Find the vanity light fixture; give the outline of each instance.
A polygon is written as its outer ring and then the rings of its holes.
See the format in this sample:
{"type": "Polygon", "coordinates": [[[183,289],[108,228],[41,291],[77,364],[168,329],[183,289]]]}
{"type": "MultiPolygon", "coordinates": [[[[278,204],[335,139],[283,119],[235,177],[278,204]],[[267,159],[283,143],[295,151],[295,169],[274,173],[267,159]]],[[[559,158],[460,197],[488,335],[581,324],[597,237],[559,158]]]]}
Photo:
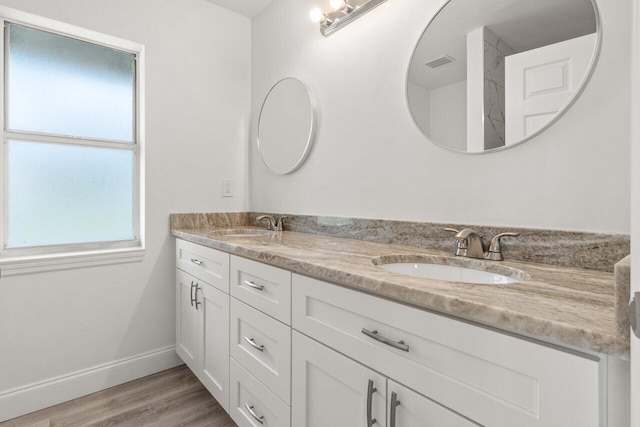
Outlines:
{"type": "Polygon", "coordinates": [[[331,9],[328,13],[324,13],[321,9],[316,8],[311,11],[310,16],[312,21],[320,24],[320,30],[323,36],[327,36],[348,24],[377,6],[387,0],[330,0],[330,5],[331,9]]]}

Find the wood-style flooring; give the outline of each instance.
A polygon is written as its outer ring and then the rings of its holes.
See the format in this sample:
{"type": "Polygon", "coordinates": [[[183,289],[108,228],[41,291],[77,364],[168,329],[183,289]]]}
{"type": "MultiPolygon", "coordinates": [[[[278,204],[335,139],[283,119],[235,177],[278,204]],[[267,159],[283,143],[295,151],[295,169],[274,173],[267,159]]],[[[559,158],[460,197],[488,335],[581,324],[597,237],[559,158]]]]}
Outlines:
{"type": "Polygon", "coordinates": [[[28,427],[89,426],[96,427],[119,426],[204,427],[235,427],[236,425],[190,370],[183,365],[178,367],[67,402],[36,412],[1,423],[0,427],[28,427]]]}

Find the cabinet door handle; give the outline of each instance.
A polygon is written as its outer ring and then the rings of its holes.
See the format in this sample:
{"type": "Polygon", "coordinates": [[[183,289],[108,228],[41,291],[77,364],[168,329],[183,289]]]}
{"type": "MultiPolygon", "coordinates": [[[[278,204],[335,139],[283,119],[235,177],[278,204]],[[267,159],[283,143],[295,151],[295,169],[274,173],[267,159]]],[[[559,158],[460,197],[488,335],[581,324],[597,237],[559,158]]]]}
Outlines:
{"type": "Polygon", "coordinates": [[[191,304],[192,308],[194,305],[195,300],[194,295],[194,289],[197,285],[196,286],[192,280],[191,283],[190,296],[191,304]]]}
{"type": "Polygon", "coordinates": [[[372,427],[377,421],[376,419],[372,419],[372,403],[373,393],[377,391],[378,390],[374,387],[374,383],[373,380],[369,380],[368,382],[367,401],[367,427],[372,427]]]}
{"type": "Polygon", "coordinates": [[[202,266],[204,264],[203,261],[197,259],[191,258],[191,262],[197,265],[202,266]]]}
{"type": "Polygon", "coordinates": [[[397,406],[399,406],[401,402],[399,401],[397,397],[398,397],[396,392],[392,392],[391,396],[390,409],[390,426],[388,427],[396,427],[396,410],[397,406]]]}
{"type": "Polygon", "coordinates": [[[254,282],[245,280],[244,283],[246,285],[250,287],[260,291],[264,290],[264,286],[262,285],[256,285],[254,282]]]}
{"type": "Polygon", "coordinates": [[[199,290],[202,291],[202,288],[198,286],[200,285],[197,283],[196,282],[195,295],[195,307],[197,311],[200,304],[201,305],[202,303],[198,301],[198,292],[199,290]]]}
{"type": "Polygon", "coordinates": [[[264,424],[264,416],[258,416],[254,410],[254,406],[251,406],[247,403],[245,403],[245,407],[252,417],[257,420],[260,424],[264,424]]]}
{"type": "Polygon", "coordinates": [[[409,352],[409,346],[405,344],[402,340],[397,342],[385,337],[379,335],[377,330],[372,331],[362,328],[361,332],[367,336],[375,340],[390,346],[397,349],[407,352],[409,352]]]}
{"type": "Polygon", "coordinates": [[[257,350],[263,352],[264,352],[264,345],[260,345],[256,344],[253,338],[249,338],[245,336],[244,339],[247,343],[257,350]]]}

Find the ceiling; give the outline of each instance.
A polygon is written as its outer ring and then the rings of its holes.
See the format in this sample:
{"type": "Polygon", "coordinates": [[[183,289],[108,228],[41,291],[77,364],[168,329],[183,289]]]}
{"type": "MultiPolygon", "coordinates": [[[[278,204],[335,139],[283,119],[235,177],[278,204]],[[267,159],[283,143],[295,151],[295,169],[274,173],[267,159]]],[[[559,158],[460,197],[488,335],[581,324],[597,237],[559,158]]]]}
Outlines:
{"type": "Polygon", "coordinates": [[[268,5],[273,1],[271,0],[207,0],[209,2],[251,18],[256,15],[260,12],[268,5]]]}

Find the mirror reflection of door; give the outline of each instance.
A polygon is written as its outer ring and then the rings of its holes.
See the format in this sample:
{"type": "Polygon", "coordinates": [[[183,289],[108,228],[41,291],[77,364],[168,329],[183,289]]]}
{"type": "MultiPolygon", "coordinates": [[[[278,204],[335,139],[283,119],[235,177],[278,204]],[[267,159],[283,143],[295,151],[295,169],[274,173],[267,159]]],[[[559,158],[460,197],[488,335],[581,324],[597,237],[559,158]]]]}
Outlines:
{"type": "Polygon", "coordinates": [[[570,99],[577,89],[588,68],[596,37],[594,33],[506,57],[505,72],[506,102],[506,144],[517,142],[533,134],[555,116],[570,99]]]}
{"type": "Polygon", "coordinates": [[[568,108],[583,89],[594,66],[598,47],[598,14],[593,0],[450,0],[429,24],[417,45],[410,64],[407,79],[407,97],[412,116],[420,129],[431,141],[451,150],[476,153],[512,146],[530,138],[546,128],[568,108]]]}

